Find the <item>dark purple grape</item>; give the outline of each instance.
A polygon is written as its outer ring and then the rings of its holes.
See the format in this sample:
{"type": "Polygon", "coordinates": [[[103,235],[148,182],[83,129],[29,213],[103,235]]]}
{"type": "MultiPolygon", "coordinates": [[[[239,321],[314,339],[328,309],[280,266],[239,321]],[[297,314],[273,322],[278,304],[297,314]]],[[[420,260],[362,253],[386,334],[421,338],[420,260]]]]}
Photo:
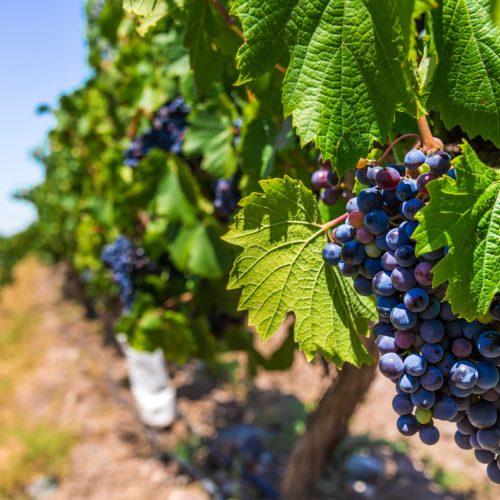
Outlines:
{"type": "Polygon", "coordinates": [[[375,180],[376,184],[380,189],[387,190],[395,190],[401,178],[400,173],[395,169],[391,167],[386,167],[376,173],[375,180]]]}
{"type": "Polygon", "coordinates": [[[404,163],[407,168],[412,171],[417,171],[420,166],[426,161],[426,155],[420,150],[415,149],[410,151],[406,154],[404,159],[404,163]]]}
{"type": "Polygon", "coordinates": [[[426,162],[430,166],[431,171],[434,175],[439,176],[444,175],[450,169],[451,163],[451,158],[449,154],[443,151],[437,151],[427,157],[426,162]]]}
{"type": "Polygon", "coordinates": [[[323,254],[323,260],[328,264],[332,266],[337,266],[340,261],[341,248],[338,244],[334,243],[327,243],[323,249],[322,256],[323,254]]]}
{"type": "Polygon", "coordinates": [[[429,195],[427,188],[427,184],[431,181],[437,179],[438,177],[437,175],[431,172],[427,172],[422,174],[417,178],[417,187],[420,193],[421,193],[425,196],[429,195]]]}
{"type": "Polygon", "coordinates": [[[400,378],[404,371],[403,361],[399,355],[394,353],[388,353],[383,355],[382,355],[379,361],[379,369],[382,374],[387,377],[391,379],[395,379],[400,378]]]}
{"type": "Polygon", "coordinates": [[[396,290],[401,291],[407,291],[412,288],[416,285],[416,280],[414,274],[413,268],[406,268],[399,266],[391,272],[391,280],[393,285],[396,290]]]}
{"type": "Polygon", "coordinates": [[[410,289],[405,293],[404,298],[404,304],[413,312],[422,312],[428,307],[429,303],[429,295],[421,288],[416,287],[410,289]]]}

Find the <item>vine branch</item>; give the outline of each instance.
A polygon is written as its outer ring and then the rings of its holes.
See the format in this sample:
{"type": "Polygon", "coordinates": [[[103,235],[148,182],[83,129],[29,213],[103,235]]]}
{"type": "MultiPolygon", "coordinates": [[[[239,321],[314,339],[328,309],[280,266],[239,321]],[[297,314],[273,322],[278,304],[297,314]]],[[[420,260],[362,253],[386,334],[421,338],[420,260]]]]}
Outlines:
{"type": "Polygon", "coordinates": [[[330,228],[342,222],[348,218],[349,214],[350,213],[346,213],[341,216],[329,222],[322,225],[321,228],[322,231],[326,231],[330,228]]]}
{"type": "Polygon", "coordinates": [[[433,136],[428,123],[426,115],[423,115],[417,118],[417,122],[422,140],[423,148],[425,152],[441,149],[443,148],[443,144],[441,140],[433,136]]]}
{"type": "Polygon", "coordinates": [[[397,143],[405,139],[412,137],[420,137],[419,134],[409,133],[410,134],[405,134],[398,137],[394,140],[391,143],[387,148],[383,154],[377,161],[377,163],[384,160],[397,143]]]}

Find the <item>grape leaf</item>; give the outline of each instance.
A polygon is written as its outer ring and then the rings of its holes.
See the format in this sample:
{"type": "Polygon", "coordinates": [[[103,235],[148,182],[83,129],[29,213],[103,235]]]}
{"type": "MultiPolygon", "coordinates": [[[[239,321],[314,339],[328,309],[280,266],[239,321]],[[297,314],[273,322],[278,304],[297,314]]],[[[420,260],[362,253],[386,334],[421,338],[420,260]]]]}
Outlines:
{"type": "Polygon", "coordinates": [[[201,167],[208,172],[214,177],[220,177],[229,178],[235,173],[237,166],[237,160],[233,145],[233,121],[232,117],[220,110],[211,107],[206,109],[203,108],[194,110],[189,117],[189,126],[186,132],[183,148],[184,153],[190,157],[197,156],[203,156],[201,167]]]}
{"type": "Polygon", "coordinates": [[[169,7],[164,0],[123,0],[123,6],[124,10],[138,17],[137,30],[142,37],[163,18],[168,14],[169,7]]]}
{"type": "Polygon", "coordinates": [[[265,340],[274,334],[289,312],[293,312],[296,318],[294,335],[296,341],[309,359],[318,351],[341,367],[345,360],[357,366],[372,360],[358,337],[367,332],[368,320],[375,317],[371,300],[356,295],[351,281],[342,277],[336,268],[325,265],[321,254],[325,242],[321,218],[315,197],[302,183],[286,176],[282,179],[264,180],[260,182],[263,192],[251,194],[240,202],[242,209],[236,214],[234,222],[224,239],[230,243],[243,247],[242,253],[237,257],[230,275],[228,289],[242,288],[239,310],[249,310],[249,322],[265,340]]]}
{"type": "Polygon", "coordinates": [[[246,41],[238,53],[239,83],[243,83],[268,71],[286,49],[290,50],[290,62],[283,85],[283,103],[286,116],[291,115],[303,143],[314,141],[324,157],[333,160],[336,170],[342,174],[354,167],[359,158],[369,150],[374,140],[384,140],[393,121],[396,107],[400,105],[413,112],[415,108],[411,85],[415,83],[413,73],[407,59],[404,36],[409,28],[403,29],[403,21],[411,23],[411,16],[402,16],[398,10],[396,0],[272,0],[265,2],[258,0],[236,0],[233,10],[241,19],[246,41]]]}
{"type": "Polygon", "coordinates": [[[427,106],[438,109],[444,122],[449,129],[456,125],[462,126],[471,137],[478,135],[491,140],[500,147],[500,29],[493,24],[487,0],[442,0],[442,8],[435,11],[434,31],[438,55],[438,64],[434,77],[429,84],[427,106]]]}
{"type": "Polygon", "coordinates": [[[500,291],[500,261],[498,254],[500,243],[500,175],[482,163],[469,144],[463,144],[463,154],[454,160],[457,176],[457,181],[445,176],[428,184],[431,201],[416,215],[420,223],[414,234],[417,244],[416,250],[419,254],[435,250],[444,246],[449,246],[449,252],[434,268],[433,286],[449,281],[446,299],[451,303],[453,311],[471,321],[487,313],[493,296],[500,291]]]}
{"type": "Polygon", "coordinates": [[[220,235],[216,228],[206,223],[201,222],[192,226],[182,226],[177,234],[169,244],[168,248],[170,257],[177,268],[181,270],[187,270],[202,277],[211,279],[220,278],[227,272],[230,266],[231,258],[230,254],[227,249],[228,246],[220,239],[220,235]]]}

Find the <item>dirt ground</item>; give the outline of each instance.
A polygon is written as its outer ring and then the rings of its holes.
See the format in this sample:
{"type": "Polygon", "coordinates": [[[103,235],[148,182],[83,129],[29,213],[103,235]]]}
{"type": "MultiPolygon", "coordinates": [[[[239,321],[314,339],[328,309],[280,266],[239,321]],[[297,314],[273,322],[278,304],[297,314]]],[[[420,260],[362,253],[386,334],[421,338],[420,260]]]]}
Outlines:
{"type": "MultiPolygon", "coordinates": [[[[273,437],[270,485],[275,488],[297,434],[305,427],[306,414],[325,388],[326,382],[321,364],[308,365],[298,352],[292,369],[282,373],[260,373],[251,384],[243,375],[242,356],[227,358],[227,365],[236,365],[235,375],[214,381],[200,365],[193,363],[183,368],[172,367],[173,379],[178,391],[179,421],[169,430],[151,434],[139,422],[128,390],[125,364],[114,346],[104,347],[99,322],[83,319],[83,309],[78,305],[61,297],[61,274],[28,259],[18,267],[16,284],[2,291],[0,302],[0,427],[0,470],[9,472],[0,476],[0,498],[120,500],[139,499],[194,500],[210,498],[214,487],[223,488],[226,498],[256,498],[254,490],[242,488],[241,473],[233,459],[238,434],[264,430],[273,437]],[[42,432],[47,441],[32,440],[42,432]],[[204,465],[214,462],[211,470],[204,465]]],[[[491,500],[500,498],[500,488],[488,485],[483,467],[475,461],[471,453],[458,449],[453,442],[453,426],[441,425],[442,439],[438,446],[426,447],[416,439],[402,438],[397,432],[391,405],[394,390],[391,384],[378,375],[352,422],[353,435],[390,441],[399,454],[391,459],[403,472],[393,476],[392,483],[404,485],[395,492],[381,496],[358,496],[362,498],[402,498],[413,491],[415,479],[426,486],[422,493],[413,495],[413,500],[430,498],[491,500]]],[[[264,352],[273,350],[273,342],[260,347],[264,352]]],[[[328,469],[323,482],[329,484],[328,469]]]]}

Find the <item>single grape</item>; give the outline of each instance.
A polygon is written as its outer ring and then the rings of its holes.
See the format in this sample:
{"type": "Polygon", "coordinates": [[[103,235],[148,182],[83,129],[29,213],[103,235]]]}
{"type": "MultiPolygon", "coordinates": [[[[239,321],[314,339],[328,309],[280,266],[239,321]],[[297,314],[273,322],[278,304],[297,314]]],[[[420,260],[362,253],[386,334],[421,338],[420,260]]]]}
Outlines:
{"type": "MultiPolygon", "coordinates": [[[[414,241],[412,237],[415,230],[418,227],[419,223],[418,221],[408,221],[404,226],[404,230],[406,235],[410,240],[414,241]]],[[[402,225],[399,227],[403,227],[403,223],[402,225]]]]}
{"type": "Polygon", "coordinates": [[[373,241],[375,237],[368,229],[364,227],[360,227],[356,232],[356,238],[359,242],[363,244],[367,244],[373,241]]]}
{"type": "Polygon", "coordinates": [[[422,312],[428,307],[429,303],[429,295],[422,289],[418,287],[414,287],[409,289],[404,296],[404,303],[408,309],[414,312],[422,312]]]}
{"type": "Polygon", "coordinates": [[[397,420],[397,428],[400,433],[406,436],[411,436],[417,433],[419,429],[420,425],[416,419],[413,415],[409,414],[410,415],[404,415],[400,416],[397,420]]]}
{"type": "Polygon", "coordinates": [[[328,185],[328,171],[321,169],[314,172],[313,173],[311,177],[311,184],[314,190],[318,191],[323,188],[326,188],[328,185]]]}
{"type": "Polygon", "coordinates": [[[411,331],[405,330],[397,330],[395,333],[395,342],[398,347],[402,349],[409,349],[413,344],[415,339],[415,335],[411,331]]]}
{"type": "Polygon", "coordinates": [[[413,246],[409,245],[403,245],[396,249],[395,254],[395,258],[398,264],[404,267],[408,267],[412,266],[416,263],[417,257],[416,259],[415,252],[413,246]]]}
{"type": "Polygon", "coordinates": [[[425,286],[429,286],[432,285],[432,274],[433,264],[426,262],[421,262],[416,265],[414,273],[415,278],[418,283],[425,286]]]}
{"type": "Polygon", "coordinates": [[[420,388],[420,383],[419,378],[405,373],[401,377],[398,382],[400,387],[403,392],[411,394],[420,388]]]}
{"type": "Polygon", "coordinates": [[[365,252],[367,256],[372,258],[376,258],[381,256],[382,252],[375,242],[372,241],[364,246],[365,252]]]}
{"type": "Polygon", "coordinates": [[[466,450],[468,450],[472,449],[472,445],[470,443],[469,436],[465,435],[458,431],[455,432],[454,438],[455,442],[459,448],[466,450]]]}
{"type": "Polygon", "coordinates": [[[351,212],[355,211],[359,210],[357,202],[357,197],[354,197],[349,200],[346,205],[346,211],[349,213],[353,213],[351,212]]]}
{"type": "Polygon", "coordinates": [[[467,415],[471,423],[477,428],[481,429],[485,429],[494,425],[497,419],[497,410],[494,404],[489,402],[483,401],[481,400],[471,405],[467,413],[467,415]]]}
{"type": "Polygon", "coordinates": [[[414,270],[411,268],[406,268],[399,266],[391,272],[391,280],[393,285],[396,290],[405,292],[412,288],[416,285],[416,280],[414,274],[414,270]]]}
{"type": "Polygon", "coordinates": [[[382,233],[388,229],[389,225],[389,219],[387,215],[383,210],[377,209],[372,209],[365,214],[364,220],[364,224],[367,229],[371,232],[376,235],[382,233]]]}
{"type": "Polygon", "coordinates": [[[500,333],[492,330],[493,331],[487,331],[482,333],[477,340],[477,347],[479,351],[484,357],[489,358],[496,358],[500,357],[500,333]]]}
{"type": "Polygon", "coordinates": [[[358,210],[351,212],[348,217],[346,222],[351,226],[356,229],[361,228],[364,224],[364,218],[365,214],[362,212],[358,210]]]}
{"type": "Polygon", "coordinates": [[[421,386],[430,391],[436,391],[442,387],[444,383],[444,375],[442,371],[437,367],[433,366],[429,366],[427,370],[420,378],[421,386]]]}
{"type": "Polygon", "coordinates": [[[492,363],[488,361],[481,361],[476,364],[476,368],[478,372],[478,376],[477,385],[482,388],[487,390],[494,388],[499,382],[500,376],[498,368],[492,363]]]}
{"type": "Polygon", "coordinates": [[[363,245],[357,241],[353,240],[345,243],[341,250],[341,257],[344,262],[351,265],[358,265],[362,262],[366,255],[363,245]]]}
{"type": "Polygon", "coordinates": [[[382,270],[382,265],[379,259],[374,259],[370,257],[366,257],[361,263],[359,267],[359,272],[366,278],[372,279],[378,272],[382,270]]]}
{"type": "Polygon", "coordinates": [[[344,263],[341,259],[338,264],[338,266],[340,273],[344,276],[349,277],[353,277],[357,275],[359,271],[359,267],[355,265],[351,265],[344,263]]]}
{"type": "Polygon", "coordinates": [[[391,250],[389,250],[382,255],[381,259],[382,267],[385,271],[389,271],[389,272],[393,270],[397,267],[398,264],[394,256],[394,252],[391,250]]]}
{"type": "Polygon", "coordinates": [[[393,398],[392,405],[395,412],[399,415],[407,415],[411,414],[414,408],[409,395],[405,394],[398,394],[393,398]]]}
{"type": "Polygon", "coordinates": [[[336,242],[340,244],[344,244],[350,241],[354,240],[355,234],[355,228],[348,224],[342,224],[335,229],[334,237],[336,242]]]}
{"type": "Polygon", "coordinates": [[[472,363],[468,361],[464,360],[460,360],[455,363],[452,367],[450,371],[450,376],[451,380],[455,383],[458,388],[463,389],[470,389],[476,384],[479,375],[476,366],[472,363]]]}
{"type": "Polygon", "coordinates": [[[357,293],[364,296],[368,296],[372,295],[372,290],[371,286],[372,282],[371,280],[366,278],[360,274],[359,274],[355,277],[353,285],[357,293]]]}
{"type": "Polygon", "coordinates": [[[406,201],[413,198],[418,195],[418,190],[417,185],[415,180],[408,178],[403,178],[396,188],[396,194],[397,198],[401,201],[406,201]]]}
{"type": "Polygon", "coordinates": [[[488,464],[492,463],[495,459],[495,454],[490,451],[486,450],[474,450],[474,455],[477,461],[484,464],[488,464]]]}
{"type": "Polygon", "coordinates": [[[495,427],[490,427],[492,428],[480,429],[477,433],[477,439],[480,445],[483,449],[491,451],[495,451],[500,445],[500,431],[495,427]]]}
{"type": "Polygon", "coordinates": [[[422,254],[422,258],[426,260],[432,261],[439,260],[444,256],[444,247],[422,254]]]}
{"type": "Polygon", "coordinates": [[[392,336],[381,335],[377,337],[376,342],[377,347],[380,354],[385,354],[391,352],[398,352],[399,349],[395,343],[395,338],[392,336]]]}
{"type": "Polygon", "coordinates": [[[378,295],[385,296],[389,296],[395,294],[396,290],[392,284],[390,274],[385,271],[380,271],[374,276],[373,281],[373,288],[374,292],[378,295]]]}
{"type": "Polygon", "coordinates": [[[416,354],[410,354],[404,361],[404,368],[405,372],[411,375],[416,376],[420,376],[426,371],[427,367],[427,363],[424,357],[420,355],[416,354]]]}
{"type": "Polygon", "coordinates": [[[390,320],[394,327],[399,330],[409,330],[415,325],[417,318],[416,314],[412,312],[403,304],[400,304],[393,308],[390,314],[390,320]]]}
{"type": "Polygon", "coordinates": [[[418,390],[411,394],[411,400],[414,406],[418,408],[431,409],[435,402],[435,393],[427,390],[421,387],[418,390]]]}
{"type": "Polygon", "coordinates": [[[437,179],[438,177],[437,175],[431,172],[427,172],[422,174],[417,178],[417,187],[420,193],[421,193],[425,196],[429,195],[427,187],[427,184],[431,181],[437,179]]]}
{"type": "Polygon", "coordinates": [[[418,198],[414,198],[407,201],[403,202],[401,209],[402,213],[405,217],[411,221],[413,221],[417,212],[424,207],[425,203],[418,198]]]}
{"type": "MultiPolygon", "coordinates": [[[[449,421],[454,418],[458,412],[458,408],[456,403],[452,397],[445,395],[438,399],[434,405],[432,409],[432,413],[433,417],[439,420],[444,420],[449,421]]],[[[458,423],[457,426],[458,429],[458,423]]]]}
{"type": "Polygon", "coordinates": [[[417,408],[415,412],[415,416],[417,420],[420,424],[427,424],[431,422],[432,421],[432,417],[433,415],[431,410],[422,408],[417,408]]]}
{"type": "Polygon", "coordinates": [[[415,149],[410,151],[405,155],[404,159],[404,163],[407,168],[411,171],[417,171],[420,166],[426,161],[426,155],[420,150],[415,149]]]}
{"type": "Polygon", "coordinates": [[[445,331],[444,326],[442,322],[436,319],[432,319],[430,320],[425,320],[421,323],[420,328],[420,334],[424,340],[428,343],[437,343],[444,338],[445,331]]]}
{"type": "Polygon", "coordinates": [[[424,358],[430,363],[439,363],[443,358],[444,354],[444,350],[442,346],[438,344],[431,344],[425,343],[421,349],[421,353],[424,358]]]}
{"type": "Polygon", "coordinates": [[[469,357],[472,353],[473,348],[472,343],[468,340],[464,338],[455,339],[452,343],[451,348],[452,353],[458,358],[465,358],[469,357]]]}
{"type": "Polygon", "coordinates": [[[432,173],[438,176],[444,175],[450,169],[451,163],[451,158],[449,154],[443,151],[437,151],[427,157],[426,162],[429,166],[432,173]]]}
{"type": "Polygon", "coordinates": [[[358,181],[359,182],[364,185],[369,186],[370,182],[368,178],[368,167],[365,167],[361,169],[356,169],[356,173],[355,174],[358,181]]]}
{"type": "Polygon", "coordinates": [[[394,168],[390,167],[386,167],[376,173],[375,180],[376,184],[380,189],[387,190],[395,190],[401,178],[400,173],[394,168]]]}
{"type": "Polygon", "coordinates": [[[387,233],[386,237],[386,241],[388,248],[394,251],[400,247],[406,245],[410,243],[410,241],[405,232],[399,228],[393,228],[387,233]]]}
{"type": "Polygon", "coordinates": [[[382,374],[383,375],[391,379],[395,379],[400,378],[404,371],[403,361],[399,355],[395,353],[386,353],[380,357],[379,362],[379,369],[382,374]]]}
{"type": "Polygon", "coordinates": [[[327,187],[327,188],[323,190],[320,194],[320,200],[327,205],[331,206],[335,204],[339,197],[340,191],[339,189],[331,187],[327,187]]]}
{"type": "Polygon", "coordinates": [[[471,322],[464,322],[462,330],[463,330],[463,334],[467,339],[472,340],[477,340],[481,333],[487,330],[488,327],[476,319],[475,321],[471,322]]]}
{"type": "Polygon", "coordinates": [[[431,425],[425,425],[420,428],[419,433],[420,440],[425,444],[430,445],[434,445],[439,441],[440,435],[439,430],[435,426],[431,425]]]}
{"type": "Polygon", "coordinates": [[[381,318],[388,319],[390,318],[391,310],[399,304],[399,299],[394,295],[390,296],[378,296],[376,302],[376,309],[379,314],[381,318]]]}
{"type": "Polygon", "coordinates": [[[322,256],[323,254],[323,260],[328,264],[332,266],[338,265],[340,258],[341,248],[338,244],[329,242],[331,243],[327,243],[323,249],[322,256]]]}
{"type": "Polygon", "coordinates": [[[357,197],[357,201],[358,209],[366,214],[371,210],[378,209],[382,208],[383,198],[381,192],[376,188],[367,188],[360,192],[357,197]]]}

